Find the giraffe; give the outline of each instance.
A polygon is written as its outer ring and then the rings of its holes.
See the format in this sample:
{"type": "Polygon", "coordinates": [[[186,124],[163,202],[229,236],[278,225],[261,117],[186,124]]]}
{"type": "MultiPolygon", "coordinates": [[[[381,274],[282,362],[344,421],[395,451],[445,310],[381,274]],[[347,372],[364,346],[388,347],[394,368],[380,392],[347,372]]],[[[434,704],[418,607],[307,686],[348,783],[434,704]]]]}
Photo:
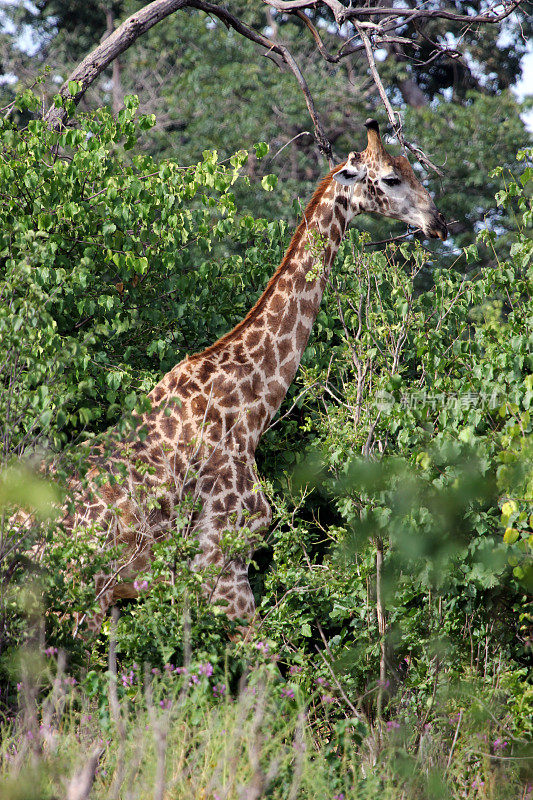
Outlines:
{"type": "Polygon", "coordinates": [[[392,157],[384,147],[376,120],[366,121],[367,145],[363,152],[351,152],[345,162],[332,169],[317,186],[280,264],[257,302],[242,321],[203,352],[187,357],[167,373],[149,395],[152,408],[139,419],[146,438],[132,437],[116,445],[110,455],[96,450],[89,458],[88,488],[78,490],[75,509],[64,521],[73,531],[93,523],[108,533],[105,542],[124,545],[124,555],[113,575],[100,575],[96,587],[102,612],[88,623],[97,629],[110,605],[119,597],[136,597],[135,575],[149,568],[153,541],[171,532],[182,497],[195,497],[200,502],[191,520],[199,551],[192,562],[192,569],[212,573],[203,586],[212,602],[223,606],[228,618],[251,623],[255,612],[254,598],[247,578],[250,555],[271,521],[271,511],[256,471],[255,452],[261,436],[280,406],[296,372],[311,331],[337,250],[351,219],[361,213],[376,213],[420,227],[426,237],[447,239],[446,223],[425,188],[419,183],[406,157],[392,157]],[[226,530],[245,531],[246,553],[227,556],[220,542],[226,530]],[[117,483],[106,479],[122,465],[127,464],[127,479],[117,483]],[[149,494],[158,500],[150,509],[144,507],[149,494]]]}

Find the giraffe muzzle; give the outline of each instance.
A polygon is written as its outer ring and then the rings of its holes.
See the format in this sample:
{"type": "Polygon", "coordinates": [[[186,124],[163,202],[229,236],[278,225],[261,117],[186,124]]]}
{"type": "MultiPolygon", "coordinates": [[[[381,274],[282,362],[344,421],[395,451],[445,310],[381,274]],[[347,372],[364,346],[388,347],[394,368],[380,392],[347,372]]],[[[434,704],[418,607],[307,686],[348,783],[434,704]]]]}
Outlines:
{"type": "Polygon", "coordinates": [[[448,232],[447,225],[444,216],[440,212],[436,212],[434,217],[430,228],[428,233],[431,238],[438,238],[443,241],[447,240],[448,232]]]}

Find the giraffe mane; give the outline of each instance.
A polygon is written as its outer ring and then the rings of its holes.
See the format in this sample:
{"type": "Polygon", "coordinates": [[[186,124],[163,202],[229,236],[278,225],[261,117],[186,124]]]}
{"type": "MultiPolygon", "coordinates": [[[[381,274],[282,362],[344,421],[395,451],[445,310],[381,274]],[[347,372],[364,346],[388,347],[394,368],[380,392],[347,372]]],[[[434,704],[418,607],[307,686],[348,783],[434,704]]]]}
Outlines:
{"type": "Polygon", "coordinates": [[[280,276],[284,271],[309,227],[312,217],[322,198],[331,183],[333,175],[338,171],[343,168],[346,162],[342,162],[331,170],[321,181],[317,187],[303,214],[302,218],[292,237],[288,247],[280,264],[270,279],[265,289],[254,305],[246,315],[235,327],[225,334],[221,338],[204,350],[189,357],[189,361],[217,353],[256,316],[260,313],[266,301],[271,295],[280,276]]]}

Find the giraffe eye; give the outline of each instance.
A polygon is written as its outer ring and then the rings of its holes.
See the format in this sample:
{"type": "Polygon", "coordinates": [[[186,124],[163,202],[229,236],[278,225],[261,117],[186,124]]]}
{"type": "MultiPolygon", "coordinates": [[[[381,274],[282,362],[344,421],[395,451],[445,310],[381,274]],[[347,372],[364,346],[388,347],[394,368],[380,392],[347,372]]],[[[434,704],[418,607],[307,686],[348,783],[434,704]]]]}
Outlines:
{"type": "Polygon", "coordinates": [[[382,178],[383,183],[384,183],[388,186],[395,186],[400,185],[401,181],[399,178],[391,176],[392,177],[386,177],[382,178]]]}

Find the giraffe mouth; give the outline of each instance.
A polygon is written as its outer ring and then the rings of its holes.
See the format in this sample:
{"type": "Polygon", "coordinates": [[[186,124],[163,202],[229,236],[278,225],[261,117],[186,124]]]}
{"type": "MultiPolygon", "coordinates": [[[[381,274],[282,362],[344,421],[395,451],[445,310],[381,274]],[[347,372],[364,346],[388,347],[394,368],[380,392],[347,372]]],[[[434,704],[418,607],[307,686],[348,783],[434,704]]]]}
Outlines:
{"type": "Polygon", "coordinates": [[[434,238],[439,238],[442,242],[446,240],[448,235],[448,231],[445,219],[443,215],[439,212],[437,212],[428,231],[429,237],[434,238]]]}

